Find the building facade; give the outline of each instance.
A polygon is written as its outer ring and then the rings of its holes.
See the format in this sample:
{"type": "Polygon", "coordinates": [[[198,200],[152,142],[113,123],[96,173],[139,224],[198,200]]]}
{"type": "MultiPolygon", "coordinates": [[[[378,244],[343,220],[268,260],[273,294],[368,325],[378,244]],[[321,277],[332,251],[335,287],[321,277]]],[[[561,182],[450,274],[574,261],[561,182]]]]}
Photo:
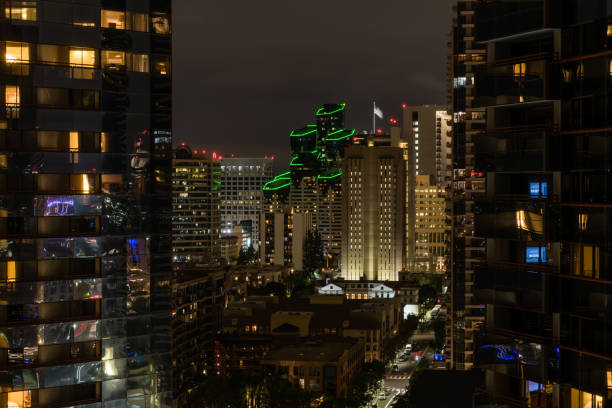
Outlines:
{"type": "Polygon", "coordinates": [[[342,184],[343,188],[342,199],[343,208],[341,273],[344,278],[350,280],[396,280],[403,265],[405,222],[404,216],[405,182],[404,162],[401,149],[393,147],[379,147],[353,146],[346,149],[343,167],[342,184]]]}
{"type": "Polygon", "coordinates": [[[522,405],[545,407],[612,407],[612,349],[609,336],[612,331],[607,301],[611,274],[611,221],[610,210],[612,178],[610,171],[611,88],[612,5],[605,1],[541,1],[498,1],[478,4],[475,10],[476,41],[487,44],[487,63],[476,71],[474,105],[486,108],[486,128],[473,138],[476,170],[486,174],[487,194],[476,197],[475,234],[486,238],[487,248],[486,262],[475,268],[475,295],[486,307],[486,321],[478,335],[477,364],[486,371],[486,388],[476,393],[476,406],[522,405]]]}
{"type": "Polygon", "coordinates": [[[449,250],[450,232],[451,232],[450,221],[447,215],[447,190],[443,187],[439,186],[434,183],[434,177],[427,175],[418,175],[415,190],[415,200],[416,222],[415,226],[416,248],[416,255],[415,259],[423,257],[431,259],[435,269],[430,272],[439,273],[445,273],[447,269],[447,258],[449,250]]]}
{"type": "Polygon", "coordinates": [[[0,23],[2,30],[0,45],[0,264],[0,361],[1,369],[0,406],[18,408],[36,406],[169,406],[171,401],[170,372],[170,341],[171,211],[170,188],[172,148],[171,129],[171,1],[148,1],[89,3],[38,0],[3,2],[0,23]]]}
{"type": "Polygon", "coordinates": [[[200,152],[194,151],[188,146],[182,144],[175,152],[172,164],[172,249],[174,262],[188,262],[213,264],[218,263],[221,256],[220,225],[221,225],[220,206],[221,164],[220,160],[200,152]]]}
{"type": "Polygon", "coordinates": [[[197,385],[200,375],[205,372],[217,372],[215,364],[216,360],[214,352],[215,346],[213,340],[221,329],[222,321],[222,314],[226,304],[225,285],[225,270],[217,268],[203,268],[196,265],[175,264],[172,285],[172,377],[173,407],[179,408],[185,406],[190,389],[197,385]]]}
{"type": "Polygon", "coordinates": [[[247,246],[253,246],[256,250],[259,246],[259,219],[264,207],[262,186],[273,178],[273,160],[267,157],[263,158],[230,158],[224,157],[221,164],[222,175],[221,180],[221,234],[232,233],[234,227],[241,226],[244,221],[251,221],[250,240],[247,240],[247,246]]]}
{"type": "Polygon", "coordinates": [[[450,125],[451,117],[447,112],[447,108],[433,105],[423,105],[419,106],[402,106],[403,121],[402,125],[414,142],[415,170],[418,175],[428,174],[434,176],[436,184],[444,186],[450,183],[451,157],[451,129],[450,125]]]}
{"type": "Polygon", "coordinates": [[[324,250],[324,254],[332,259],[332,265],[336,265],[340,256],[341,238],[341,171],[345,148],[353,142],[354,129],[344,129],[345,104],[325,104],[316,111],[316,124],[309,124],[290,133],[291,158],[289,171],[276,176],[262,187],[269,207],[279,208],[287,204],[296,212],[311,214],[313,227],[321,234],[324,250]]]}
{"type": "Polygon", "coordinates": [[[473,139],[485,126],[485,109],[474,104],[475,93],[474,79],[476,68],[486,63],[486,47],[475,41],[475,0],[459,1],[454,9],[453,25],[450,44],[449,102],[452,106],[453,140],[452,144],[453,172],[451,191],[451,215],[452,229],[451,264],[448,272],[446,285],[450,290],[445,300],[448,306],[446,333],[447,367],[457,369],[472,369],[474,362],[474,332],[484,320],[484,305],[478,303],[474,297],[474,272],[476,263],[485,260],[486,241],[475,233],[474,226],[475,196],[485,193],[485,184],[484,173],[476,171],[473,139]]]}
{"type": "Polygon", "coordinates": [[[271,352],[261,361],[265,374],[275,374],[298,385],[303,389],[310,392],[333,395],[337,398],[345,398],[348,394],[350,382],[355,374],[359,372],[363,364],[363,352],[364,346],[361,341],[353,339],[327,339],[313,339],[305,341],[298,345],[281,346],[271,352]]]}
{"type": "Polygon", "coordinates": [[[294,270],[303,270],[304,245],[307,234],[312,228],[312,214],[295,212],[290,209],[283,211],[266,211],[260,215],[260,245],[259,250],[261,263],[265,264],[281,266],[292,266],[294,270]]]}

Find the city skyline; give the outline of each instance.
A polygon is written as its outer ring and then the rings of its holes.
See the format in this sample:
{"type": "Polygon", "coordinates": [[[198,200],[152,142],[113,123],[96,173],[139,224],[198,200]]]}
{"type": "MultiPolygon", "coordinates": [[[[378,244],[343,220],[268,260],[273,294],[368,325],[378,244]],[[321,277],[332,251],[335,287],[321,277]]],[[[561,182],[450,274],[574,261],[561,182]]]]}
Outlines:
{"type": "Polygon", "coordinates": [[[174,140],[235,156],[256,155],[274,155],[279,162],[275,166],[283,167],[288,163],[289,149],[285,141],[291,130],[310,120],[309,112],[321,104],[345,102],[350,109],[347,113],[347,124],[359,130],[371,128],[371,106],[374,99],[385,114],[385,120],[376,122],[385,125],[390,114],[400,118],[402,105],[444,104],[446,93],[446,48],[453,1],[445,0],[429,1],[418,5],[389,1],[373,3],[360,0],[352,3],[324,4],[320,0],[289,6],[279,1],[241,5],[240,13],[233,13],[233,5],[222,3],[208,4],[187,0],[188,6],[177,8],[174,17],[174,67],[177,78],[189,78],[189,81],[176,81],[174,88],[175,125],[174,140]],[[376,25],[371,29],[367,28],[373,21],[376,25]],[[324,7],[326,13],[318,13],[324,7]]]}

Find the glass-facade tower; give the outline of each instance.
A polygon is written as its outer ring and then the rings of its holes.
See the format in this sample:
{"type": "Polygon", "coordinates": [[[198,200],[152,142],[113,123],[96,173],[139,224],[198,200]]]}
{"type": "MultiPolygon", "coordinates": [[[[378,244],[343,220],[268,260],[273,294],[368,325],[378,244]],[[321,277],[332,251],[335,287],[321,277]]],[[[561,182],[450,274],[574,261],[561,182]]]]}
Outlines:
{"type": "Polygon", "coordinates": [[[612,2],[604,0],[500,0],[480,3],[475,7],[475,40],[487,45],[487,62],[475,70],[474,106],[486,108],[486,128],[473,138],[475,169],[486,176],[486,194],[475,195],[474,226],[476,235],[487,239],[486,261],[475,267],[474,294],[480,303],[486,304],[486,320],[476,337],[476,365],[485,370],[486,386],[475,395],[475,406],[492,407],[521,406],[563,408],[600,408],[612,406],[612,360],[610,292],[612,273],[612,217],[610,213],[612,198],[611,158],[612,80],[612,2]]]}
{"type": "Polygon", "coordinates": [[[17,407],[53,406],[96,407],[162,407],[170,405],[170,285],[171,263],[170,223],[171,125],[171,19],[170,0],[35,1],[1,0],[0,5],[0,207],[0,406],[17,407]]]}

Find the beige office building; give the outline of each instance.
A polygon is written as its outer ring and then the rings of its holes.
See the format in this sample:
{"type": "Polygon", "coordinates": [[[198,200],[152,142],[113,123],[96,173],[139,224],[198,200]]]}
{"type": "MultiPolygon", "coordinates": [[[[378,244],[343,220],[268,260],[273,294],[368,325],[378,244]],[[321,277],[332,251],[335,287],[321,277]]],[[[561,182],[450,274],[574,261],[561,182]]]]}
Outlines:
{"type": "Polygon", "coordinates": [[[435,266],[435,272],[442,273],[446,270],[446,261],[447,249],[450,236],[450,226],[446,208],[446,192],[445,188],[435,184],[434,177],[429,175],[418,175],[416,179],[415,195],[416,221],[415,227],[416,245],[416,253],[417,257],[425,257],[430,258],[435,266]]]}
{"type": "Polygon", "coordinates": [[[342,195],[342,250],[341,273],[344,278],[350,280],[397,280],[398,272],[403,266],[405,215],[405,166],[402,149],[394,147],[369,146],[353,146],[345,149],[345,159],[343,164],[342,195]]]}

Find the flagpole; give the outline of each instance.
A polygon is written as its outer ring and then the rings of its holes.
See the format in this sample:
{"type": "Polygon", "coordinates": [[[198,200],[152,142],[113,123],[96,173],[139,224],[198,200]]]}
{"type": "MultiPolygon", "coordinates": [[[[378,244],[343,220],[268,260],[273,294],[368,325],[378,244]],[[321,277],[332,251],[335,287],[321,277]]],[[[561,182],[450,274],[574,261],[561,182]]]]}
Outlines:
{"type": "Polygon", "coordinates": [[[373,123],[372,134],[375,134],[376,132],[376,127],[375,123],[376,123],[375,105],[375,101],[373,101],[373,106],[372,110],[373,118],[373,123]]]}

